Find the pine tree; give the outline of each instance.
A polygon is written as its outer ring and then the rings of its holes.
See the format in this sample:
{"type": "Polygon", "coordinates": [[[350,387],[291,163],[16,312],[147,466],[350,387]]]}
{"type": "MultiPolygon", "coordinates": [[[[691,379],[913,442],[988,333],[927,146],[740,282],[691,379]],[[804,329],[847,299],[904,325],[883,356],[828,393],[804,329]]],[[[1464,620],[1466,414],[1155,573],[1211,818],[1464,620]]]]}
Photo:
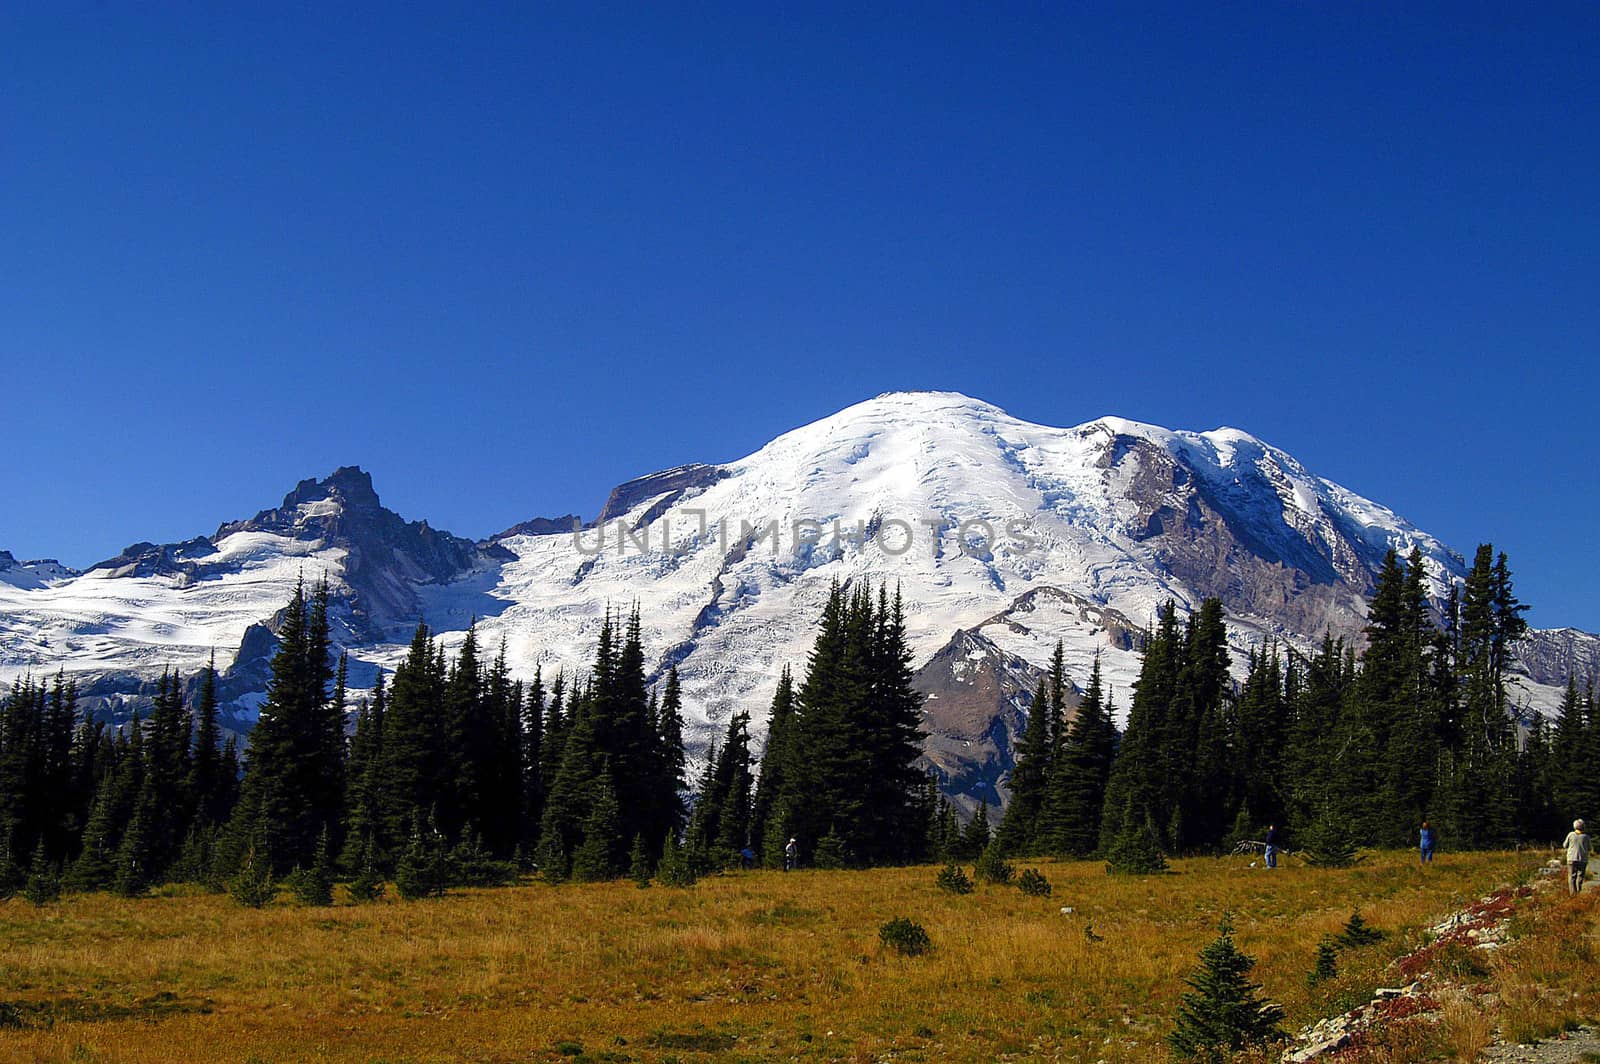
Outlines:
{"type": "Polygon", "coordinates": [[[629,875],[640,889],[647,889],[651,884],[653,869],[650,853],[641,836],[635,836],[629,857],[629,875]]]}
{"type": "Polygon", "coordinates": [[[297,869],[290,877],[290,885],[296,897],[302,904],[310,906],[327,906],[332,904],[333,871],[328,834],[326,829],[319,838],[312,862],[309,866],[297,869]]]}
{"type": "Polygon", "coordinates": [[[449,880],[444,837],[432,821],[424,824],[419,817],[414,823],[409,841],[396,866],[394,878],[396,889],[401,898],[408,901],[441,896],[447,891],[449,880]]]}
{"type": "Polygon", "coordinates": [[[1219,928],[1219,937],[1201,951],[1199,969],[1185,980],[1192,991],[1183,995],[1173,1032],[1169,1035],[1168,1044],[1181,1059],[1223,1064],[1240,1051],[1281,1039],[1282,1008],[1261,1000],[1260,987],[1247,981],[1255,960],[1236,949],[1231,922],[1225,918],[1219,928]]]}
{"type": "Polygon", "coordinates": [[[681,888],[693,885],[696,880],[696,875],[689,861],[685,848],[674,834],[668,834],[663,842],[662,855],[656,873],[657,880],[664,886],[681,888]]]}
{"type": "Polygon", "coordinates": [[[346,779],[347,794],[345,805],[345,849],[342,864],[348,869],[359,870],[364,862],[384,863],[394,844],[387,833],[389,818],[385,816],[386,807],[392,799],[385,786],[384,728],[387,712],[384,674],[380,668],[369,697],[359,705],[355,730],[350,741],[346,779]]]}
{"type": "Polygon", "coordinates": [[[1165,872],[1168,866],[1165,855],[1161,848],[1156,828],[1148,815],[1142,824],[1132,818],[1131,810],[1120,819],[1122,825],[1117,836],[1105,847],[1107,874],[1120,875],[1149,875],[1165,872]]]}
{"type": "Polygon", "coordinates": [[[383,738],[377,759],[377,784],[373,800],[375,859],[383,860],[387,849],[407,846],[417,821],[429,817],[442,800],[447,771],[444,703],[446,682],[438,667],[427,625],[418,623],[405,659],[396,669],[390,682],[383,714],[383,738]]]}
{"type": "Polygon", "coordinates": [[[1125,820],[1141,829],[1147,820],[1164,825],[1173,813],[1175,784],[1189,775],[1188,759],[1193,758],[1193,741],[1172,716],[1184,648],[1176,626],[1175,606],[1170,601],[1159,611],[1156,628],[1145,639],[1140,671],[1125,733],[1108,781],[1101,822],[1101,849],[1106,849],[1124,833],[1125,820]],[[1178,766],[1178,751],[1185,754],[1185,764],[1178,766]]]}
{"type": "Polygon", "coordinates": [[[194,820],[197,825],[207,826],[221,823],[230,811],[225,805],[233,781],[224,779],[221,731],[218,720],[217,676],[214,652],[200,678],[199,694],[195,712],[194,743],[188,787],[195,809],[194,820]]]}
{"type": "Polygon", "coordinates": [[[1057,856],[1086,856],[1096,851],[1100,843],[1102,811],[1115,757],[1117,737],[1110,702],[1104,695],[1100,662],[1096,655],[1085,694],[1062,745],[1058,761],[1049,775],[1038,825],[1037,850],[1057,856]]]}
{"type": "Polygon", "coordinates": [[[1337,945],[1332,941],[1326,938],[1318,945],[1314,967],[1307,980],[1308,984],[1313,987],[1337,977],[1337,945]]]}
{"type": "Polygon", "coordinates": [[[522,704],[522,818],[521,843],[528,848],[536,845],[538,825],[542,816],[545,793],[545,783],[542,768],[547,703],[542,671],[542,667],[536,666],[534,675],[522,704]]]}
{"type": "Polygon", "coordinates": [[[790,741],[795,711],[792,673],[787,663],[782,670],[769,712],[767,738],[760,762],[760,773],[753,800],[751,818],[751,846],[767,865],[772,863],[768,856],[775,842],[780,853],[787,826],[779,817],[779,797],[784,789],[786,776],[790,773],[789,763],[796,756],[790,741]]]}
{"type": "Polygon", "coordinates": [[[849,593],[836,583],[831,590],[798,694],[790,745],[805,754],[784,765],[782,790],[773,796],[773,808],[781,807],[789,833],[814,854],[821,839],[834,834],[852,860],[870,864],[907,860],[920,855],[926,831],[926,814],[921,801],[923,779],[919,769],[921,696],[914,690],[900,594],[891,600],[883,587],[875,597],[863,586],[849,593]]]}
{"type": "Polygon", "coordinates": [[[251,908],[261,908],[270,903],[277,893],[272,875],[270,858],[258,852],[256,846],[252,845],[245,851],[238,872],[229,882],[229,893],[238,904],[251,908]]]}
{"type": "Polygon", "coordinates": [[[1359,860],[1356,834],[1351,828],[1347,817],[1331,807],[1322,812],[1303,833],[1300,852],[1307,862],[1317,867],[1342,868],[1351,866],[1359,860]]]}
{"type": "Polygon", "coordinates": [[[621,816],[617,794],[608,768],[603,768],[596,784],[587,815],[582,826],[582,840],[572,854],[571,877],[581,882],[594,882],[616,879],[622,870],[620,851],[622,843],[619,828],[621,816]]]}
{"type": "Polygon", "coordinates": [[[1037,849],[1041,811],[1046,799],[1046,788],[1053,769],[1054,748],[1049,697],[1045,683],[1042,678],[1033,697],[1025,730],[1018,748],[1016,763],[1009,777],[1010,799],[996,834],[1004,853],[1011,854],[1031,853],[1037,849]]]}
{"type": "Polygon", "coordinates": [[[47,856],[44,840],[41,838],[36,847],[30,864],[26,881],[22,888],[22,895],[35,906],[42,906],[58,900],[61,893],[61,877],[59,869],[47,856]]]}
{"type": "Polygon", "coordinates": [[[338,830],[344,795],[342,713],[328,686],[335,678],[329,659],[328,624],[328,588],[325,578],[316,590],[309,608],[299,587],[284,613],[266,695],[251,740],[251,754],[243,785],[246,796],[240,807],[256,820],[248,824],[236,813],[229,832],[236,837],[262,837],[276,870],[310,863],[323,830],[338,830]]]}
{"type": "MultiPolygon", "coordinates": [[[[681,704],[681,686],[677,669],[674,665],[669,670],[657,714],[656,729],[658,734],[659,756],[656,762],[657,774],[651,803],[656,812],[657,827],[675,834],[683,828],[686,818],[683,793],[686,788],[686,757],[683,736],[683,722],[681,704]]],[[[655,834],[646,834],[645,839],[653,839],[655,834]]]]}

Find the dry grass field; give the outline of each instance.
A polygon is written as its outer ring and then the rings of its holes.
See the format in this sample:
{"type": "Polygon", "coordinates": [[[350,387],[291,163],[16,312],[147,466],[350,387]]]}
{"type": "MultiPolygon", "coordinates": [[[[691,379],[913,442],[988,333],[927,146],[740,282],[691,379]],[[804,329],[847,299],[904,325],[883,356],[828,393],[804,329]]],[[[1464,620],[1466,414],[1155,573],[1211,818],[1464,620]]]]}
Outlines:
{"type": "Polygon", "coordinates": [[[856,872],[749,873],[710,878],[685,891],[623,883],[462,891],[434,901],[304,908],[283,900],[263,910],[242,910],[223,895],[173,894],[132,901],[105,896],[70,897],[41,909],[17,898],[0,905],[0,1059],[60,1061],[692,1061],[696,1060],[1159,1061],[1182,981],[1224,911],[1233,911],[1239,946],[1260,961],[1254,976],[1285,1007],[1291,1027],[1352,1004],[1395,975],[1384,965],[1420,940],[1420,927],[1499,884],[1526,877],[1537,859],[1519,854],[1447,854],[1424,870],[1410,853],[1389,853],[1347,870],[1313,870],[1292,862],[1272,873],[1239,858],[1178,861],[1165,877],[1111,878],[1095,863],[1041,863],[1055,893],[1043,898],[992,885],[965,897],[941,893],[930,867],[856,872]],[[1389,938],[1341,956],[1339,977],[1314,988],[1307,985],[1317,943],[1357,909],[1389,938]],[[925,925],[934,947],[928,955],[904,959],[879,947],[878,925],[903,914],[925,925]]]}

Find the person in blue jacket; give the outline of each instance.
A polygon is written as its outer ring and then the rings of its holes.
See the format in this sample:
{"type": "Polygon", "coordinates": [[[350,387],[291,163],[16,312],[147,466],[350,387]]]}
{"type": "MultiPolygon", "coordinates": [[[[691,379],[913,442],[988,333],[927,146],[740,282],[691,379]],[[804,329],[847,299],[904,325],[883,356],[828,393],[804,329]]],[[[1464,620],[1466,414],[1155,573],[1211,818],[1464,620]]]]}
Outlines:
{"type": "Polygon", "coordinates": [[[1265,864],[1268,869],[1277,868],[1277,859],[1279,839],[1279,833],[1275,825],[1269,825],[1265,838],[1265,864]]]}
{"type": "Polygon", "coordinates": [[[1433,858],[1436,844],[1436,832],[1425,819],[1421,825],[1419,835],[1419,842],[1420,860],[1422,864],[1431,863],[1433,858]]]}

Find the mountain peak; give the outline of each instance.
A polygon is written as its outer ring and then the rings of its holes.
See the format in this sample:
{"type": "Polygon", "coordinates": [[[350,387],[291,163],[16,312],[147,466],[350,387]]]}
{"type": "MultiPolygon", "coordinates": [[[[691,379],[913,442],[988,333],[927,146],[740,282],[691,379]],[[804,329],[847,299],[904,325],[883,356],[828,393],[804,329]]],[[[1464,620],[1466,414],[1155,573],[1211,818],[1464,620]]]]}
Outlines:
{"type": "Polygon", "coordinates": [[[365,510],[379,510],[381,503],[373,485],[371,475],[356,465],[340,467],[323,480],[308,478],[299,482],[293,490],[286,495],[281,510],[293,510],[304,504],[336,499],[349,508],[365,510]]]}

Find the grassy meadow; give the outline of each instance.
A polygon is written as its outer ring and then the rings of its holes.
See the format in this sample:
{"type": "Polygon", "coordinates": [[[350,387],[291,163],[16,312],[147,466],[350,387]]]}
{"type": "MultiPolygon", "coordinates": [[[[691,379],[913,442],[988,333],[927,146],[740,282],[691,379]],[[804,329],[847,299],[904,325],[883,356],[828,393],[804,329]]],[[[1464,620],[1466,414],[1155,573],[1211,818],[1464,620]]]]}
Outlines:
{"type": "Polygon", "coordinates": [[[1376,854],[1352,869],[1251,868],[1249,858],[1182,860],[1164,877],[1112,878],[1096,862],[1038,863],[1055,890],[1048,898],[992,885],[962,897],[937,890],[934,867],[849,872],[745,873],[709,878],[686,890],[618,883],[460,891],[438,900],[305,908],[286,900],[261,910],[241,909],[223,895],[173,893],[132,901],[103,895],[71,896],[40,909],[19,898],[0,904],[0,1060],[89,1061],[691,1061],[696,1060],[1159,1061],[1184,976],[1225,910],[1233,911],[1238,945],[1260,961],[1253,977],[1286,1009],[1290,1028],[1356,1003],[1399,977],[1385,965],[1421,939],[1420,928],[1500,884],[1524,878],[1539,861],[1529,854],[1447,854],[1424,870],[1410,852],[1376,854]],[[1308,987],[1316,946],[1359,908],[1367,922],[1392,933],[1380,944],[1342,953],[1338,978],[1308,987]],[[906,959],[879,947],[877,927],[901,914],[924,924],[934,945],[930,954],[906,959]]]}

